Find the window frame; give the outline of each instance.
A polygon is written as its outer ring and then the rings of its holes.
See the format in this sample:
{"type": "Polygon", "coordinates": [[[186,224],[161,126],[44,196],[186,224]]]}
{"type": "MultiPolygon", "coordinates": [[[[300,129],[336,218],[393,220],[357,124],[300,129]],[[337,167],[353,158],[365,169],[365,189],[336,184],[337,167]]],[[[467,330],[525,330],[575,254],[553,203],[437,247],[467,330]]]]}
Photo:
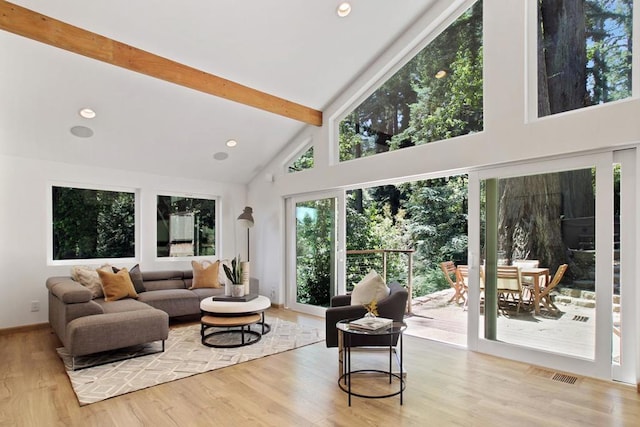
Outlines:
{"type": "Polygon", "coordinates": [[[197,193],[192,193],[165,191],[156,191],[153,198],[154,204],[154,212],[157,212],[158,200],[159,196],[166,197],[181,197],[195,199],[209,200],[215,202],[214,225],[214,231],[215,235],[214,244],[214,255],[173,256],[158,256],[157,246],[158,240],[158,233],[157,220],[155,214],[153,221],[154,237],[152,246],[153,248],[153,259],[157,262],[172,262],[211,259],[215,259],[220,258],[220,248],[221,238],[220,234],[221,214],[221,197],[216,195],[197,193]]]}
{"type": "Polygon", "coordinates": [[[108,263],[136,263],[140,258],[140,192],[139,188],[96,184],[79,183],[64,181],[51,181],[47,183],[47,228],[46,237],[47,245],[46,254],[48,266],[92,265],[108,263]],[[59,187],[99,191],[106,191],[130,193],[134,194],[134,257],[106,258],[85,258],[61,260],[54,260],[53,255],[53,187],[59,187]]]}
{"type": "MultiPolygon", "coordinates": [[[[330,165],[348,164],[354,161],[361,161],[369,157],[375,157],[389,153],[379,153],[374,156],[368,156],[340,161],[340,123],[406,65],[450,26],[477,2],[483,0],[454,0],[449,8],[441,15],[432,20],[429,26],[407,41],[398,40],[399,45],[397,53],[388,57],[384,56],[384,62],[377,62],[378,68],[364,80],[354,82],[353,87],[359,87],[358,91],[350,95],[343,104],[338,107],[328,120],[329,134],[330,165]]],[[[448,140],[432,141],[436,143],[448,140]]],[[[483,45],[484,43],[484,29],[483,31],[483,45]]],[[[484,132],[483,130],[476,133],[484,132]]]]}
{"type": "MultiPolygon", "coordinates": [[[[632,71],[631,80],[631,93],[629,97],[600,104],[596,104],[562,112],[550,114],[546,116],[539,116],[538,109],[538,1],[528,0],[526,4],[525,15],[525,59],[526,63],[525,68],[525,106],[525,120],[528,124],[544,120],[550,120],[556,117],[563,117],[573,114],[579,114],[584,111],[601,108],[611,105],[632,102],[640,98],[640,53],[637,48],[632,51],[631,62],[632,71]]],[[[640,46],[640,1],[633,0],[632,7],[632,46],[640,46]]]]}
{"type": "Polygon", "coordinates": [[[282,165],[283,174],[287,175],[301,172],[315,168],[316,162],[316,151],[312,136],[303,140],[292,152],[285,160],[282,165]],[[314,164],[312,168],[295,171],[291,171],[290,168],[300,157],[306,153],[309,149],[313,149],[313,156],[314,164]]]}

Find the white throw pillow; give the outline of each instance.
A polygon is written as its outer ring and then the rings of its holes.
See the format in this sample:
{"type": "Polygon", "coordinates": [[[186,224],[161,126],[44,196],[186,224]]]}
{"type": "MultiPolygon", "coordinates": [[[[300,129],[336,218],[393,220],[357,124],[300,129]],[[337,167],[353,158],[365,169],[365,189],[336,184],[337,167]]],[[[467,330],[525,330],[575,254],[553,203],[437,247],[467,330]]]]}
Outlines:
{"type": "Polygon", "coordinates": [[[372,270],[354,287],[351,296],[351,305],[363,305],[371,303],[373,300],[378,301],[388,296],[390,291],[381,276],[376,271],[372,270]]]}
{"type": "MultiPolygon", "coordinates": [[[[96,269],[85,266],[73,266],[71,269],[71,275],[73,279],[89,289],[92,293],[92,298],[102,298],[104,295],[102,287],[102,283],[96,269]]],[[[112,266],[108,264],[105,264],[97,268],[104,271],[112,272],[112,266]]]]}

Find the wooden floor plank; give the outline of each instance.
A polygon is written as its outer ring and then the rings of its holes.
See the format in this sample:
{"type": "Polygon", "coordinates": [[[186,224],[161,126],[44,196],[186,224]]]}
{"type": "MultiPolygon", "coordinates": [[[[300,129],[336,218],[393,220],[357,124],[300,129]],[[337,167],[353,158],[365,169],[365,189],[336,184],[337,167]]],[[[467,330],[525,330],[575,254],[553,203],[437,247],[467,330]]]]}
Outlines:
{"type": "MultiPolygon", "coordinates": [[[[400,406],[398,397],[368,400],[355,397],[349,408],[346,395],[337,386],[337,350],[320,343],[172,382],[82,407],[78,404],[55,348],[61,344],[47,328],[0,335],[0,426],[212,426],[365,426],[388,425],[419,426],[477,425],[526,426],[605,426],[636,425],[640,415],[640,396],[633,387],[581,377],[575,385],[551,380],[543,371],[525,364],[471,352],[455,347],[410,336],[405,337],[405,362],[407,377],[404,405],[400,406]]],[[[321,327],[325,320],[280,309],[270,309],[268,315],[321,327]]]]}

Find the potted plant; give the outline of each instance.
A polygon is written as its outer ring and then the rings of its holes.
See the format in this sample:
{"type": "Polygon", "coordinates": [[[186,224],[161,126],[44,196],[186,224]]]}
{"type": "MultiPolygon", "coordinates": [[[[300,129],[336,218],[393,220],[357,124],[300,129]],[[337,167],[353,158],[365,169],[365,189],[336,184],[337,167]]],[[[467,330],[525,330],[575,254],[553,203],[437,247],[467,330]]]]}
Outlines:
{"type": "Polygon", "coordinates": [[[224,270],[227,277],[232,283],[231,295],[234,297],[241,297],[245,295],[244,289],[244,285],[242,282],[242,265],[240,261],[240,255],[239,255],[231,260],[231,269],[228,265],[223,265],[224,270]]]}

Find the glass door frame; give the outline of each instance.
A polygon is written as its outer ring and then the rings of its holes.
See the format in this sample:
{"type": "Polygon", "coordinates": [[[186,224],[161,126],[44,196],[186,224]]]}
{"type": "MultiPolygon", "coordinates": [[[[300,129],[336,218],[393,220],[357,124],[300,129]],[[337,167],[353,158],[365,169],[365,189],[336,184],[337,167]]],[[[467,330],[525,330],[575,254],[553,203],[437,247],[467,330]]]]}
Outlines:
{"type": "Polygon", "coordinates": [[[292,196],[285,199],[285,219],[286,243],[285,306],[299,312],[324,317],[326,308],[297,302],[297,273],[296,269],[297,263],[296,257],[297,239],[296,207],[298,203],[331,198],[336,198],[335,211],[335,242],[334,249],[335,253],[333,269],[334,275],[334,292],[330,296],[345,293],[345,261],[344,257],[345,249],[346,223],[345,192],[340,190],[292,196]]]}
{"type": "Polygon", "coordinates": [[[637,333],[638,329],[638,318],[636,314],[639,294],[635,285],[640,277],[637,256],[638,227],[636,221],[640,196],[638,192],[640,188],[637,184],[638,159],[637,148],[614,151],[613,156],[613,163],[621,165],[620,192],[620,275],[621,314],[620,322],[626,326],[621,330],[620,364],[612,364],[612,379],[633,384],[638,384],[636,361],[639,353],[637,333]]]}
{"type": "Polygon", "coordinates": [[[470,267],[468,333],[468,349],[563,371],[604,379],[611,379],[612,375],[612,294],[611,287],[602,284],[610,283],[613,276],[613,177],[612,169],[613,161],[613,152],[577,156],[536,162],[526,162],[469,172],[469,263],[470,267]],[[480,300],[479,272],[481,256],[480,245],[480,182],[492,178],[498,179],[595,167],[596,171],[596,273],[595,352],[593,360],[584,358],[573,357],[479,337],[480,326],[480,300]]]}

